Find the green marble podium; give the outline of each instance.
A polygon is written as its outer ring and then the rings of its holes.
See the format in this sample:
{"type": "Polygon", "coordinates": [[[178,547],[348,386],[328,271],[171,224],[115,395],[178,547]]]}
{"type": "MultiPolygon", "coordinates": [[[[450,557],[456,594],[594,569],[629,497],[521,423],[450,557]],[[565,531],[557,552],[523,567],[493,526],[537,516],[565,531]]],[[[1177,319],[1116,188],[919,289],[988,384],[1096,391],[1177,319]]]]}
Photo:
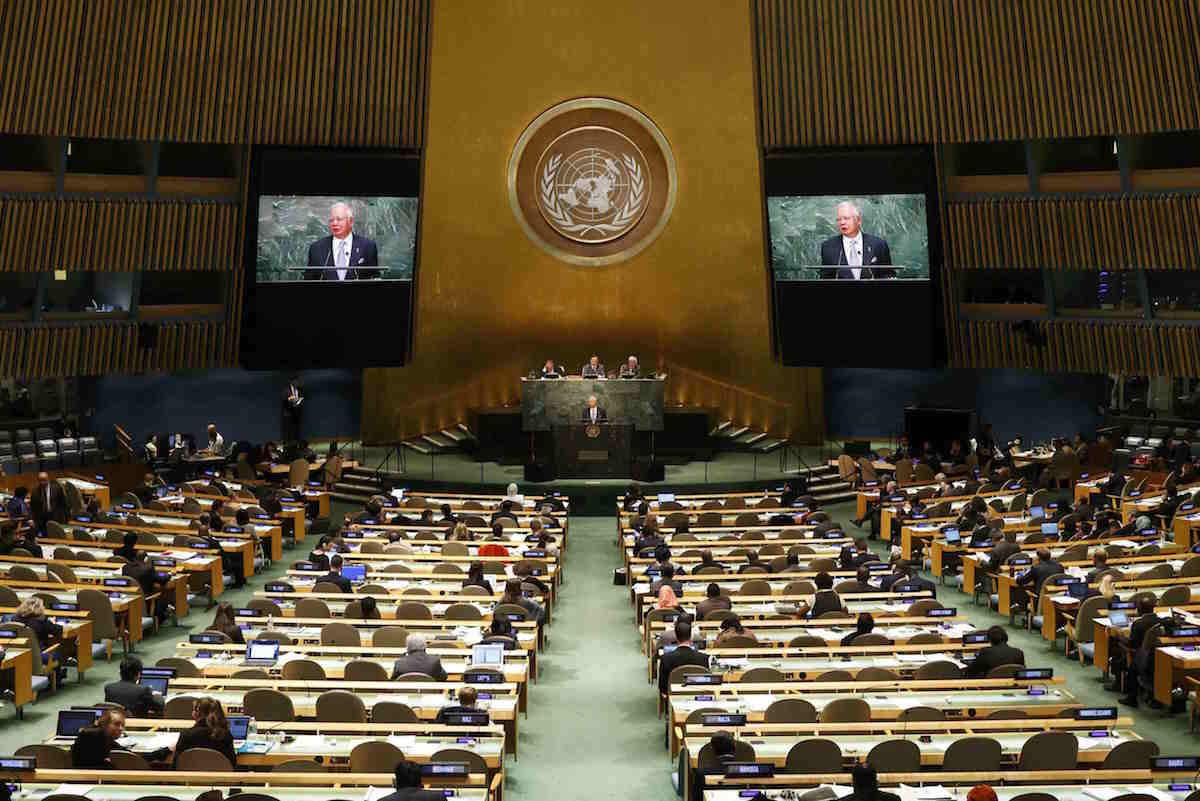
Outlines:
{"type": "Polygon", "coordinates": [[[521,379],[522,429],[527,432],[547,431],[580,423],[589,397],[595,394],[599,405],[606,410],[608,422],[615,425],[628,425],[638,431],[661,431],[664,427],[663,417],[665,380],[661,378],[599,380],[570,377],[559,379],[521,379]]]}

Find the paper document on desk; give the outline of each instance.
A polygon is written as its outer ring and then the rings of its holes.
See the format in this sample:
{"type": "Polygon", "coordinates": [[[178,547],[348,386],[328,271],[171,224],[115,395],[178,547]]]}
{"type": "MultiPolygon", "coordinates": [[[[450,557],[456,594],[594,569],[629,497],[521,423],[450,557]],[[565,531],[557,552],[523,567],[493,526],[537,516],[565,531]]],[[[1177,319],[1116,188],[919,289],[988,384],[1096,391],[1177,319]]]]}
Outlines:
{"type": "Polygon", "coordinates": [[[95,785],[78,784],[72,784],[64,783],[48,795],[86,796],[91,791],[97,788],[95,785]]]}
{"type": "MultiPolygon", "coordinates": [[[[1097,787],[1089,787],[1082,790],[1084,796],[1102,801],[1108,801],[1127,792],[1126,788],[1095,786],[1097,787]]],[[[1144,788],[1138,788],[1140,792],[1144,788]]]]}
{"type": "Polygon", "coordinates": [[[389,787],[368,787],[365,791],[363,797],[363,801],[379,801],[394,791],[389,787]]]}
{"type": "Polygon", "coordinates": [[[897,660],[904,663],[924,663],[930,661],[928,655],[916,653],[911,654],[907,653],[899,653],[895,655],[897,660]]]}
{"type": "Polygon", "coordinates": [[[900,784],[899,788],[903,797],[915,799],[920,799],[923,801],[933,801],[937,799],[953,799],[954,797],[949,790],[940,785],[935,785],[916,787],[900,784]]]}
{"type": "Polygon", "coordinates": [[[394,746],[402,751],[406,752],[414,748],[416,744],[416,735],[389,735],[385,741],[394,746]]]}

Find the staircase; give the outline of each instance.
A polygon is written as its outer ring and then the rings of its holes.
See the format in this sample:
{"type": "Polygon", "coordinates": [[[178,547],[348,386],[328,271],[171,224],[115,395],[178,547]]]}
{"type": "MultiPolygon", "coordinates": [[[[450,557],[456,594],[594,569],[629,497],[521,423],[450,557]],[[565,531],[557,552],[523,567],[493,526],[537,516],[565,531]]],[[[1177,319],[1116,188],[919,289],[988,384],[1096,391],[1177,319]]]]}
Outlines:
{"type": "MultiPolygon", "coordinates": [[[[777,452],[782,453],[781,449],[796,448],[789,441],[746,426],[736,426],[730,421],[724,421],[709,432],[718,450],[762,454],[777,452]]],[[[799,465],[784,472],[808,478],[809,493],[823,504],[854,500],[855,492],[849,483],[840,479],[837,469],[821,462],[810,467],[799,465]]]]}
{"type": "MultiPolygon", "coordinates": [[[[468,427],[461,422],[444,429],[423,434],[400,443],[400,448],[407,452],[407,457],[418,456],[425,457],[473,449],[478,442],[468,427]]],[[[331,499],[358,504],[365,503],[372,495],[384,492],[380,482],[376,464],[365,463],[357,468],[349,468],[343,471],[342,479],[332,487],[331,499]]],[[[385,470],[385,476],[401,479],[404,474],[385,470]]]]}

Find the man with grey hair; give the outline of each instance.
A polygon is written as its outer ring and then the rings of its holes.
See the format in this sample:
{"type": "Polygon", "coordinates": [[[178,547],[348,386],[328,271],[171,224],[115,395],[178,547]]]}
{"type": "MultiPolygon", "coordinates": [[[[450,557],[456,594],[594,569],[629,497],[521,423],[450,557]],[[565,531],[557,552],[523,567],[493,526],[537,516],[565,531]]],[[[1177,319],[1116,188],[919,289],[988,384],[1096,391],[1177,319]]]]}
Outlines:
{"type": "Polygon", "coordinates": [[[822,270],[822,278],[830,278],[852,280],[865,280],[896,277],[896,270],[889,268],[892,264],[889,246],[885,239],[862,232],[862,212],[854,202],[845,201],[838,204],[835,211],[838,234],[823,241],[820,248],[821,265],[838,269],[822,270]]]}
{"type": "Polygon", "coordinates": [[[366,237],[353,233],[354,219],[354,210],[348,203],[338,201],[331,206],[328,221],[330,236],[324,237],[311,244],[308,250],[308,268],[321,268],[305,270],[305,279],[331,281],[378,279],[381,271],[374,269],[364,269],[378,267],[378,256],[376,242],[366,237]]]}
{"type": "Polygon", "coordinates": [[[588,399],[586,408],[584,409],[582,417],[582,422],[586,424],[597,424],[607,422],[607,414],[605,409],[598,405],[598,400],[595,395],[591,395],[588,399]]]}
{"type": "Polygon", "coordinates": [[[395,661],[392,676],[393,681],[408,673],[418,673],[430,676],[436,681],[446,681],[447,674],[441,663],[440,658],[427,653],[425,637],[419,634],[409,634],[406,641],[406,654],[395,661]]]}
{"type": "Polygon", "coordinates": [[[626,363],[621,367],[619,375],[620,379],[635,379],[640,378],[640,369],[638,360],[636,356],[630,355],[627,359],[626,363]]]}

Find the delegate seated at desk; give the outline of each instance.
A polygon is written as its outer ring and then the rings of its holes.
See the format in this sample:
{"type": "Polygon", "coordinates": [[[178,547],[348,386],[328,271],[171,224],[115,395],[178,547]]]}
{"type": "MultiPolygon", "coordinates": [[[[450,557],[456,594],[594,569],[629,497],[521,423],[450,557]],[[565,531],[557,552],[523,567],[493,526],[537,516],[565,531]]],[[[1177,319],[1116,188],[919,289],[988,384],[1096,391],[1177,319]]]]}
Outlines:
{"type": "Polygon", "coordinates": [[[588,398],[587,405],[583,411],[581,418],[583,423],[588,423],[595,424],[607,422],[607,412],[603,407],[599,406],[597,397],[593,395],[588,398]]]}
{"type": "Polygon", "coordinates": [[[588,361],[581,369],[581,377],[587,379],[605,379],[606,375],[604,366],[600,361],[598,355],[593,354],[588,361]]]}
{"type": "Polygon", "coordinates": [[[540,378],[545,379],[561,379],[564,375],[564,369],[555,365],[554,359],[547,359],[540,373],[540,378]]]}
{"type": "Polygon", "coordinates": [[[621,367],[619,374],[619,378],[624,379],[635,379],[640,378],[640,369],[638,360],[636,356],[630,355],[627,359],[626,363],[621,367]]]}

